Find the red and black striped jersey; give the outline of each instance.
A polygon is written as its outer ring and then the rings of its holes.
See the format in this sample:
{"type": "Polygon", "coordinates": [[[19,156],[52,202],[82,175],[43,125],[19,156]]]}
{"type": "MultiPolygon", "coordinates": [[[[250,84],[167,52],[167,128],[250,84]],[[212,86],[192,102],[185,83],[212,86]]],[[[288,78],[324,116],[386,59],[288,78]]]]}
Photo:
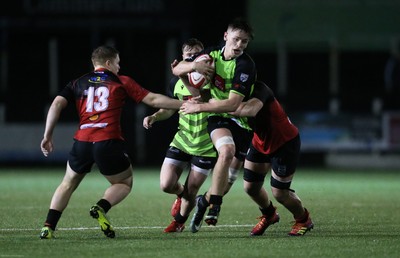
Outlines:
{"type": "Polygon", "coordinates": [[[142,87],[135,81],[131,78],[127,76],[118,76],[107,70],[100,69],[87,74],[71,82],[61,91],[59,95],[67,99],[69,104],[75,102],[80,121],[79,126],[74,136],[76,140],[88,142],[95,142],[113,139],[123,139],[120,123],[120,119],[123,106],[127,97],[138,103],[150,92],[142,87]]]}
{"type": "Polygon", "coordinates": [[[263,106],[257,114],[254,120],[254,133],[252,141],[253,146],[261,153],[268,154],[272,153],[285,143],[294,138],[299,134],[298,128],[292,124],[289,118],[269,87],[263,83],[257,81],[254,86],[254,93],[253,97],[258,99],[263,102],[263,106]]]}

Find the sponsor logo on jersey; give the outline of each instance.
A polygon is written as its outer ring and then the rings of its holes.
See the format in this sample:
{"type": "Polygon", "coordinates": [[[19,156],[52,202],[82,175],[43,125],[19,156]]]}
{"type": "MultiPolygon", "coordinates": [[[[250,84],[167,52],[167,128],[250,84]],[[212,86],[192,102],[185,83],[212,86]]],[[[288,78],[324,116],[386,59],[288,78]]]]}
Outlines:
{"type": "Polygon", "coordinates": [[[80,127],[80,129],[97,128],[103,128],[107,127],[108,123],[89,123],[85,124],[82,124],[80,127]]]}
{"type": "Polygon", "coordinates": [[[219,90],[224,91],[225,91],[225,81],[220,75],[216,74],[215,73],[214,80],[214,84],[219,90]]]}
{"type": "Polygon", "coordinates": [[[89,82],[94,83],[100,83],[106,80],[107,79],[107,75],[103,75],[101,76],[93,76],[89,78],[89,82]]]}
{"type": "Polygon", "coordinates": [[[89,118],[90,121],[94,121],[98,120],[99,116],[97,113],[96,115],[94,115],[90,117],[89,118]]]}

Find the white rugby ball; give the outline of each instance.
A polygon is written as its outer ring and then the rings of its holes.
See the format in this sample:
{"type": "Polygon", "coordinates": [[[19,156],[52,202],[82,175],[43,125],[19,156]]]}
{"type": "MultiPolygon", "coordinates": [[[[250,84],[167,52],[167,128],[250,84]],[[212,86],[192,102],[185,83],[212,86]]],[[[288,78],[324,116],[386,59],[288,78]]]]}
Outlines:
{"type": "MultiPolygon", "coordinates": [[[[188,78],[190,85],[194,87],[195,88],[200,89],[205,85],[209,83],[209,80],[202,74],[198,72],[194,71],[195,72],[188,73],[188,78]]],[[[214,59],[208,54],[204,54],[200,55],[193,61],[196,62],[207,60],[207,63],[211,64],[214,68],[215,62],[214,64],[214,59]]]]}

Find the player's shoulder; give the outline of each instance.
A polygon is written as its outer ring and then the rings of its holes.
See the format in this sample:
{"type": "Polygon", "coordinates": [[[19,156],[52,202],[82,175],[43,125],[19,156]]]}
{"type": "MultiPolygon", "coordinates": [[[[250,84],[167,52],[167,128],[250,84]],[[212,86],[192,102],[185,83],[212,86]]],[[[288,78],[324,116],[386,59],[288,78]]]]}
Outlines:
{"type": "Polygon", "coordinates": [[[119,80],[123,83],[130,82],[135,82],[134,79],[129,76],[123,75],[118,75],[119,80]]]}
{"type": "Polygon", "coordinates": [[[223,47],[222,46],[214,45],[215,46],[210,46],[205,48],[203,52],[205,53],[218,52],[218,51],[221,52],[223,47]]]}
{"type": "Polygon", "coordinates": [[[260,99],[264,98],[267,99],[274,99],[275,97],[273,90],[265,83],[261,81],[256,81],[254,85],[254,92],[253,96],[260,99]]]}
{"type": "Polygon", "coordinates": [[[211,56],[215,59],[222,58],[221,54],[223,49],[223,47],[221,46],[215,45],[217,46],[213,46],[207,47],[201,52],[204,53],[209,54],[211,56]]]}
{"type": "Polygon", "coordinates": [[[255,67],[255,63],[253,59],[247,52],[243,52],[243,54],[238,57],[237,60],[238,62],[241,61],[250,63],[254,65],[255,67]]]}
{"type": "Polygon", "coordinates": [[[177,82],[182,79],[178,78],[180,77],[175,76],[171,78],[170,81],[170,85],[176,86],[177,82]]]}

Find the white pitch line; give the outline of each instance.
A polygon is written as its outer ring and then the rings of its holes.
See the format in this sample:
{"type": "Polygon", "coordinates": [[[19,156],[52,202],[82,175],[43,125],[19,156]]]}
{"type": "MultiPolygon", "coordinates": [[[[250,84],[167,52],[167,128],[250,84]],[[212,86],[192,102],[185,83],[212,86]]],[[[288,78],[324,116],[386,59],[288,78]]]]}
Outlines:
{"type": "MultiPolygon", "coordinates": [[[[128,227],[115,227],[113,228],[123,230],[136,229],[162,229],[166,227],[164,226],[132,226],[128,227]]],[[[100,228],[96,227],[79,227],[75,228],[58,228],[56,229],[60,231],[81,230],[97,230],[100,228]]],[[[0,229],[0,232],[13,231],[36,231],[41,229],[39,228],[33,229],[9,228],[3,228],[5,229],[0,229]]],[[[237,225],[219,225],[215,227],[222,228],[232,228],[251,227],[255,225],[241,225],[235,224],[237,225]]],[[[203,226],[203,228],[216,228],[213,226],[203,226]]]]}

